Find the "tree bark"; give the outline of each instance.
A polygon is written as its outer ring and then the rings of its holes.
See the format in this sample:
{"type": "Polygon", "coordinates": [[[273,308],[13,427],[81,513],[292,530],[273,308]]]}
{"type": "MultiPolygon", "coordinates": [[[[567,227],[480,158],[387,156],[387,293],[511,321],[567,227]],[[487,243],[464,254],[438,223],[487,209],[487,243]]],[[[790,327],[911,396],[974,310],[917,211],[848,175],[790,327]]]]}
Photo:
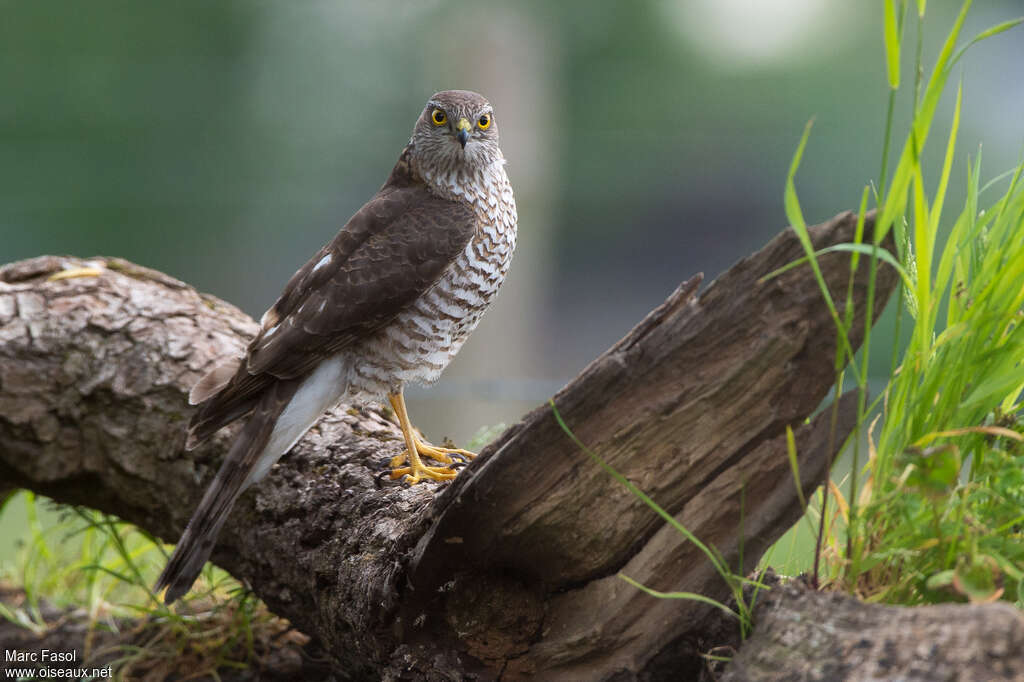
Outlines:
{"type": "Polygon", "coordinates": [[[843,594],[814,592],[795,581],[763,593],[755,611],[756,629],[729,665],[720,682],[763,682],[899,680],[909,682],[952,682],[956,680],[1024,680],[1024,614],[1007,603],[979,604],[947,604],[913,607],[899,607],[863,603],[843,594]]]}
{"type": "MultiPolygon", "coordinates": [[[[402,449],[401,433],[380,407],[341,405],[329,411],[267,477],[240,499],[211,559],[248,583],[270,608],[319,641],[334,657],[338,673],[347,678],[478,679],[659,679],[699,670],[714,616],[704,604],[652,598],[617,578],[619,571],[656,589],[693,591],[724,601],[729,591],[703,555],[601,469],[560,430],[548,405],[539,407],[491,444],[450,484],[407,485],[386,480],[387,461],[402,449]]],[[[834,383],[836,331],[810,268],[801,265],[763,283],[760,278],[804,255],[794,232],[787,230],[697,294],[700,277],[692,278],[553,398],[558,410],[578,437],[707,543],[717,548],[736,573],[749,573],[763,550],[797,519],[802,511],[786,451],[786,426],[794,428],[804,496],[823,481],[836,452],[856,423],[856,406],[850,395],[808,420],[834,383]]],[[[94,258],[100,276],[52,279],[60,270],[85,264],[77,259],[43,257],[0,268],[0,490],[24,486],[58,500],[111,512],[170,541],[177,539],[231,441],[232,428],[193,452],[183,451],[188,389],[215,362],[241,353],[257,325],[237,309],[168,276],[118,259],[94,258]]],[[[819,261],[841,316],[850,274],[850,255],[832,253],[819,261]]],[[[856,217],[848,212],[811,229],[815,249],[853,240],[856,217]]],[[[864,259],[853,277],[854,349],[863,336],[869,269],[864,259]]],[[[875,284],[876,317],[897,283],[892,269],[880,266],[875,284]]]]}

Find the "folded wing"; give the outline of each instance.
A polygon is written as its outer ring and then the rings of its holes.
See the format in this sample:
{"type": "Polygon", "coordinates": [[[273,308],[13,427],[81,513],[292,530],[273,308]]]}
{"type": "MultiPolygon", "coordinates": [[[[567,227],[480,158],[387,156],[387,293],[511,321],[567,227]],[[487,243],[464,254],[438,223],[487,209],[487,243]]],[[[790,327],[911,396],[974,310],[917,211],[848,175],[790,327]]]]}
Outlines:
{"type": "Polygon", "coordinates": [[[385,327],[397,314],[427,291],[465,248],[475,232],[475,217],[469,206],[435,196],[420,184],[390,185],[386,186],[354,215],[337,236],[297,271],[274,306],[264,315],[262,327],[235,371],[231,363],[220,366],[198,384],[191,398],[202,404],[190,423],[188,448],[196,446],[223,426],[249,413],[256,405],[260,395],[277,381],[296,379],[311,373],[322,360],[385,327]]]}

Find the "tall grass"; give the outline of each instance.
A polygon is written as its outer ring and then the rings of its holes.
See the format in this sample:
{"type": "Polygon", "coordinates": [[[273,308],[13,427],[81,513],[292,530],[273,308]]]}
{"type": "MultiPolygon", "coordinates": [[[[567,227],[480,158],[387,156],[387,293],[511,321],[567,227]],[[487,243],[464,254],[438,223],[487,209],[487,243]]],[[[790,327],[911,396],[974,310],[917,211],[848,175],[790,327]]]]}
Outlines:
{"type": "MultiPolygon", "coordinates": [[[[896,267],[901,277],[898,318],[912,324],[905,347],[893,345],[892,374],[880,399],[870,406],[867,399],[868,362],[871,351],[871,326],[868,320],[859,365],[848,348],[849,316],[842,320],[829,292],[821,287],[838,329],[837,388],[851,375],[861,393],[859,416],[863,426],[877,406],[866,464],[862,464],[859,441],[855,441],[847,497],[835,483],[830,488],[836,509],[829,513],[827,494],[816,511],[826,548],[815,555],[824,558],[826,575],[833,583],[869,599],[905,603],[951,599],[987,600],[1001,598],[1021,603],[1024,586],[1024,451],[1020,416],[1024,376],[1024,164],[986,185],[981,184],[981,153],[967,160],[966,199],[958,214],[950,221],[945,203],[955,156],[964,87],[959,84],[937,184],[933,190],[926,186],[921,158],[935,119],[938,104],[954,68],[969,46],[1016,26],[1020,19],[996,25],[955,49],[971,2],[965,1],[942,47],[929,78],[913,88],[914,115],[890,183],[876,191],[878,212],[871,244],[855,243],[829,249],[853,251],[852,259],[874,253],[891,229],[894,233],[899,262],[887,257],[884,267],[896,267]]],[[[908,7],[885,1],[884,30],[890,98],[882,174],[885,178],[893,108],[900,85],[900,54],[908,7]]],[[[810,263],[817,274],[816,254],[811,251],[793,180],[810,129],[798,145],[785,193],[787,215],[805,245],[810,263]]],[[[915,73],[922,74],[920,38],[926,5],[917,3],[918,43],[915,73]]],[[[872,258],[871,294],[879,258],[872,258]]]]}

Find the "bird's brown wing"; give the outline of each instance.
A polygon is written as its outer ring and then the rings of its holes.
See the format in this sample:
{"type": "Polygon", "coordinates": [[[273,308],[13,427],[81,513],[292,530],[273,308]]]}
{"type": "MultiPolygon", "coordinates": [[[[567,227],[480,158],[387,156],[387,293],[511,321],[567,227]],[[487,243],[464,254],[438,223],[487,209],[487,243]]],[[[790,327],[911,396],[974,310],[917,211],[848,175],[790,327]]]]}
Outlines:
{"type": "Polygon", "coordinates": [[[262,328],[231,379],[211,382],[219,391],[206,397],[189,425],[189,447],[193,447],[223,426],[251,411],[261,393],[276,380],[299,378],[309,373],[325,358],[380,329],[433,285],[469,242],[475,232],[475,218],[471,207],[435,196],[419,183],[394,184],[390,182],[354,215],[334,239],[310,259],[290,280],[281,296],[264,317],[262,328]]]}
{"type": "Polygon", "coordinates": [[[294,277],[268,315],[266,326],[249,347],[247,364],[249,373],[268,373],[278,378],[288,379],[309,373],[323,358],[382,327],[427,290],[464,249],[475,232],[475,217],[469,206],[431,195],[423,186],[411,186],[379,195],[359,212],[332,242],[314,256],[294,277]]]}

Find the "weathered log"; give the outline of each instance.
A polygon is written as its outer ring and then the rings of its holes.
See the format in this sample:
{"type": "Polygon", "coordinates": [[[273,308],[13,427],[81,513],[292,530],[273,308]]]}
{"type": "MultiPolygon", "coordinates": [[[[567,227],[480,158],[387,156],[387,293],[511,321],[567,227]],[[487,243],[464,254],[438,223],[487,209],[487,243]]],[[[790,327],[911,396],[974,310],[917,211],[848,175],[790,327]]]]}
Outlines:
{"type": "MultiPolygon", "coordinates": [[[[630,679],[699,667],[696,654],[716,644],[702,639],[710,611],[695,603],[653,599],[615,577],[619,571],[659,589],[689,590],[724,599],[727,589],[704,558],[573,445],[543,405],[487,447],[453,484],[407,486],[384,481],[385,463],[402,448],[400,433],[381,408],[342,406],[330,411],[264,481],[240,498],[212,559],[250,584],[270,608],[325,644],[345,677],[513,678],[540,673],[547,679],[630,679]]],[[[698,279],[690,281],[554,397],[559,410],[577,435],[744,573],[801,512],[785,449],[785,426],[794,426],[805,495],[823,480],[836,450],[854,426],[854,405],[848,398],[805,423],[834,381],[835,329],[809,268],[800,266],[764,283],[758,278],[804,255],[791,229],[695,295],[698,279]]],[[[63,501],[112,512],[168,540],[176,539],[230,442],[231,430],[193,452],[182,451],[188,388],[215,361],[240,352],[256,324],[236,309],[165,275],[116,259],[95,259],[100,276],[50,280],[53,274],[83,261],[45,256],[0,268],[0,487],[24,486],[63,501]]],[[[816,248],[853,240],[855,217],[848,213],[811,229],[816,248]]],[[[848,254],[824,256],[821,269],[841,310],[850,273],[848,254]]],[[[854,279],[855,348],[862,335],[868,269],[863,262],[854,279]]],[[[896,284],[895,275],[887,267],[878,271],[876,316],[896,284]]]]}
{"type": "Polygon", "coordinates": [[[795,581],[763,593],[755,610],[756,627],[753,635],[744,643],[721,677],[721,682],[781,682],[845,680],[850,681],[900,680],[907,682],[951,682],[955,680],[984,680],[988,682],[1024,679],[1024,614],[1007,603],[979,604],[947,604],[912,607],[899,607],[864,603],[843,594],[815,592],[795,581]]]}

